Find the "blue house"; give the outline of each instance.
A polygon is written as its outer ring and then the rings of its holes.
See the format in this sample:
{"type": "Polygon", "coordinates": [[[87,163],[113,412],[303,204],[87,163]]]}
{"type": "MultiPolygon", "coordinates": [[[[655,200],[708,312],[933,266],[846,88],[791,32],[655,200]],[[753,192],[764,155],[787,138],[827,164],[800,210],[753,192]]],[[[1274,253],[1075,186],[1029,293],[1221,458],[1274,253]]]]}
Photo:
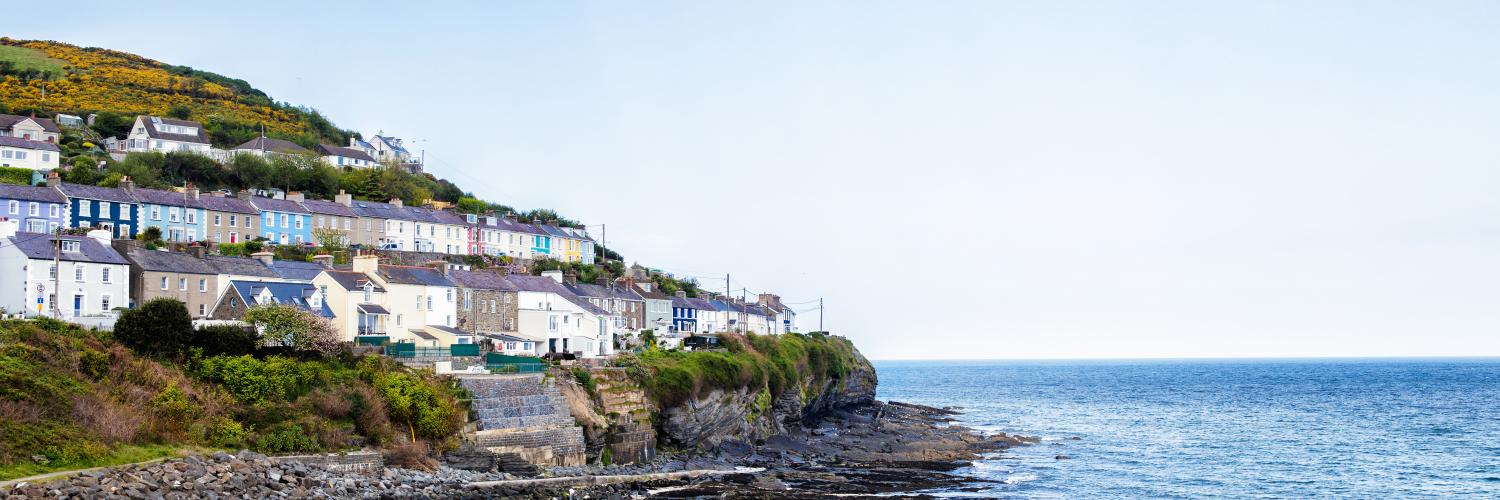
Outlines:
{"type": "Polygon", "coordinates": [[[680,292],[672,299],[672,322],[671,331],[690,334],[699,332],[699,324],[700,312],[714,312],[714,307],[708,300],[699,298],[687,298],[684,292],[680,292]]]}
{"type": "Polygon", "coordinates": [[[312,214],[300,204],[301,193],[289,193],[287,199],[281,199],[261,197],[251,197],[249,201],[261,213],[261,235],[272,243],[286,245],[290,244],[299,245],[314,243],[312,232],[312,214]]]}
{"type": "Polygon", "coordinates": [[[133,182],[124,177],[120,182],[121,188],[112,188],[66,183],[62,183],[58,177],[48,176],[47,186],[56,188],[60,193],[68,198],[68,209],[71,221],[70,227],[109,229],[116,239],[131,239],[138,235],[139,205],[130,192],[133,188],[133,182]]]}
{"type": "Polygon", "coordinates": [[[68,227],[67,206],[67,199],[55,188],[35,186],[23,186],[4,184],[0,186],[0,220],[16,220],[20,231],[36,233],[50,233],[61,227],[68,227]]]}
{"type": "Polygon", "coordinates": [[[532,246],[531,251],[534,258],[538,258],[551,257],[551,237],[541,224],[525,224],[521,226],[532,236],[532,246]]]}
{"type": "Polygon", "coordinates": [[[135,189],[131,193],[140,205],[140,219],[137,225],[142,229],[153,227],[160,229],[163,240],[184,242],[201,241],[207,239],[206,208],[199,200],[194,189],[184,193],[152,189],[135,189]]]}

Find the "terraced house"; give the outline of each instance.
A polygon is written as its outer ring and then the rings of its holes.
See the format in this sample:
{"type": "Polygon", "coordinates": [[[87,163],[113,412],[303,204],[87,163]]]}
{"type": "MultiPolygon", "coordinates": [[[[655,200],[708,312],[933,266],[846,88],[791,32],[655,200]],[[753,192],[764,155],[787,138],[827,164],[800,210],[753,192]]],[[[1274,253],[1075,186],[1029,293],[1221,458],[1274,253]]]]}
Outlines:
{"type": "Polygon", "coordinates": [[[213,243],[238,243],[255,237],[258,233],[259,214],[254,206],[247,200],[229,196],[222,191],[200,196],[196,188],[189,188],[188,192],[197,199],[204,209],[203,221],[206,238],[213,243]]]}
{"type": "Polygon", "coordinates": [[[312,214],[314,243],[322,244],[320,233],[332,235],[336,234],[340,244],[347,245],[356,242],[355,235],[359,218],[352,208],[341,203],[324,200],[306,200],[301,204],[312,214]]]}
{"type": "Polygon", "coordinates": [[[195,187],[191,193],[186,190],[182,192],[135,188],[127,191],[136,199],[140,206],[140,214],[138,225],[142,230],[153,227],[160,230],[163,240],[177,242],[201,241],[206,234],[204,223],[205,208],[197,198],[195,187]]]}
{"type": "Polygon", "coordinates": [[[96,317],[113,315],[113,308],[127,306],[129,281],[126,261],[110,247],[108,232],[92,230],[88,236],[79,236],[16,232],[16,221],[0,221],[0,275],[6,278],[8,285],[0,288],[0,307],[9,312],[52,316],[55,308],[62,317],[96,317]]]}
{"type": "Polygon", "coordinates": [[[17,222],[21,231],[37,233],[47,233],[54,232],[60,227],[68,227],[67,198],[54,188],[35,186],[23,186],[0,184],[0,220],[17,222]]]}
{"type": "Polygon", "coordinates": [[[284,245],[302,245],[313,240],[311,230],[311,213],[301,205],[302,194],[297,192],[287,193],[284,199],[253,196],[249,196],[248,192],[242,192],[243,198],[250,202],[260,214],[261,223],[260,234],[273,243],[284,245]]]}
{"type": "Polygon", "coordinates": [[[539,343],[545,339],[537,338],[523,339],[518,333],[518,288],[502,274],[494,270],[453,270],[448,277],[459,287],[460,303],[457,310],[458,320],[456,327],[476,334],[486,340],[492,345],[503,347],[504,342],[530,342],[539,343]]]}
{"type": "Polygon", "coordinates": [[[66,183],[62,183],[55,173],[47,177],[47,185],[56,189],[69,199],[68,210],[74,227],[85,228],[96,228],[109,230],[115,238],[124,239],[134,238],[138,234],[139,206],[129,192],[135,184],[127,177],[121,179],[120,184],[124,188],[112,188],[66,183]]]}
{"type": "Polygon", "coordinates": [[[360,218],[357,224],[356,243],[376,248],[410,251],[414,249],[415,237],[410,222],[406,220],[401,200],[395,198],[388,203],[354,200],[350,199],[346,193],[340,195],[360,218]]]}

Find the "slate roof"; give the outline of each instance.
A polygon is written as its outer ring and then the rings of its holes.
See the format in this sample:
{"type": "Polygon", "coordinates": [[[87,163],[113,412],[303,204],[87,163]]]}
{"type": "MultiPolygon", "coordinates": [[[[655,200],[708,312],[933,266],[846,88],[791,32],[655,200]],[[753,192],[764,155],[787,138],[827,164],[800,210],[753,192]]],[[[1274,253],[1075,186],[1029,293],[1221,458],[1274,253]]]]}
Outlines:
{"type": "Polygon", "coordinates": [[[159,271],[211,275],[215,275],[219,273],[218,269],[208,260],[199,258],[189,253],[152,250],[136,247],[128,250],[125,256],[131,263],[145,271],[159,271]]]}
{"type": "Polygon", "coordinates": [[[358,215],[352,208],[337,202],[324,200],[306,200],[302,204],[307,211],[314,214],[330,215],[344,217],[357,217],[358,215]]]}
{"type": "Polygon", "coordinates": [[[671,300],[672,297],[663,293],[652,291],[647,291],[636,285],[632,285],[633,291],[644,299],[657,300],[671,300]]]}
{"type": "Polygon", "coordinates": [[[364,283],[368,282],[373,285],[373,291],[378,292],[385,292],[384,288],[364,274],[352,271],[332,270],[321,271],[326,274],[331,278],[341,287],[348,291],[362,290],[364,283]]]}
{"type": "Polygon", "coordinates": [[[326,144],[318,144],[317,151],[320,155],[327,156],[339,156],[372,162],[378,161],[360,149],[345,147],[334,146],[326,144]]]}
{"type": "Polygon", "coordinates": [[[505,291],[518,291],[518,287],[498,272],[491,270],[468,271],[464,270],[452,270],[449,278],[462,287],[475,289],[505,291]]]}
{"type": "Polygon", "coordinates": [[[47,151],[61,151],[57,145],[42,141],[38,141],[10,136],[0,136],[0,146],[20,148],[47,151]]]}
{"type": "Polygon", "coordinates": [[[20,200],[59,203],[64,203],[68,200],[64,195],[54,188],[34,186],[25,186],[5,184],[0,184],[0,199],[20,200]]]}
{"type": "Polygon", "coordinates": [[[248,305],[253,303],[263,290],[268,290],[277,303],[293,305],[313,312],[325,318],[333,318],[334,314],[328,306],[326,296],[318,309],[312,308],[307,298],[317,291],[316,287],[310,284],[235,280],[231,280],[230,285],[248,305]]]}
{"type": "Polygon", "coordinates": [[[354,200],[351,207],[354,212],[361,217],[366,217],[386,219],[396,219],[405,220],[405,216],[401,212],[401,208],[387,203],[368,201],[354,200]]]}
{"type": "Polygon", "coordinates": [[[572,294],[568,290],[551,278],[541,276],[521,275],[511,275],[506,278],[520,291],[537,292],[544,292],[562,294],[572,294]]]}
{"type": "Polygon", "coordinates": [[[145,203],[168,206],[185,206],[193,208],[204,208],[202,203],[189,197],[184,193],[162,190],[137,188],[130,192],[136,199],[139,203],[145,203]]]}
{"type": "MultiPolygon", "coordinates": [[[[60,259],[65,261],[114,264],[129,264],[126,260],[112,248],[86,236],[73,236],[63,235],[62,240],[80,241],[80,252],[61,252],[60,259]]],[[[55,236],[45,233],[18,232],[8,239],[9,245],[14,246],[30,259],[39,259],[52,260],[55,256],[54,245],[55,236]]]]}
{"type": "Polygon", "coordinates": [[[688,308],[698,310],[713,311],[717,310],[711,302],[705,299],[699,298],[687,298],[672,296],[673,307],[684,308],[688,308]]]}
{"type": "Polygon", "coordinates": [[[247,201],[235,197],[211,195],[204,195],[199,197],[199,202],[205,209],[216,211],[230,213],[238,213],[259,215],[257,209],[247,201]]]}
{"type": "Polygon", "coordinates": [[[256,258],[213,255],[208,255],[204,259],[221,274],[245,276],[251,276],[273,278],[280,277],[256,258]]]}
{"type": "Polygon", "coordinates": [[[270,211],[288,213],[304,214],[309,212],[298,203],[290,200],[261,197],[251,197],[250,203],[260,211],[270,211]]]}
{"type": "Polygon", "coordinates": [[[270,270],[282,279],[305,281],[311,281],[325,269],[322,265],[314,262],[310,262],[291,260],[273,260],[270,270]]]}
{"type": "Polygon", "coordinates": [[[193,143],[210,144],[205,130],[200,123],[192,121],[141,115],[137,118],[143,125],[149,138],[193,143]],[[155,128],[158,120],[161,124],[197,127],[197,134],[193,135],[161,132],[155,128]]]}
{"type": "Polygon", "coordinates": [[[60,130],[53,120],[44,118],[32,118],[27,116],[4,114],[0,114],[0,129],[8,130],[13,128],[16,124],[27,119],[31,119],[41,126],[44,131],[51,132],[60,132],[60,130]]]}
{"type": "Polygon", "coordinates": [[[445,277],[441,271],[431,267],[407,266],[380,265],[377,271],[386,282],[398,284],[434,286],[443,286],[452,287],[457,285],[445,277]]]}
{"type": "Polygon", "coordinates": [[[311,154],[311,151],[293,142],[285,140],[272,138],[257,137],[231,149],[234,151],[262,151],[289,154],[311,154]]]}
{"type": "Polygon", "coordinates": [[[387,147],[387,148],[397,152],[409,154],[407,150],[396,142],[393,137],[388,137],[377,135],[372,138],[373,141],[378,141],[384,143],[387,147]]]}
{"type": "Polygon", "coordinates": [[[569,289],[576,294],[586,297],[599,298],[608,298],[626,300],[639,301],[643,300],[643,297],[626,288],[615,286],[614,287],[588,283],[579,283],[569,286],[569,289]]]}
{"type": "Polygon", "coordinates": [[[104,187],[67,183],[60,183],[58,189],[69,198],[78,198],[125,203],[136,203],[135,199],[124,189],[104,187]]]}

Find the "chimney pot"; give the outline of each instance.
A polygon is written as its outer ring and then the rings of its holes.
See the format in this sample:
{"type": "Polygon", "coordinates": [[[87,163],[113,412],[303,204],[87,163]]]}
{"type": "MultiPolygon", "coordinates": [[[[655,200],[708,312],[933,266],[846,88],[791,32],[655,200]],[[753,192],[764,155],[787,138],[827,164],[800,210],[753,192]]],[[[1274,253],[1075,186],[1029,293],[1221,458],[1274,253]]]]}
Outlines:
{"type": "Polygon", "coordinates": [[[286,200],[300,203],[300,202],[304,201],[304,196],[302,192],[298,191],[293,191],[286,194],[285,197],[286,200]]]}
{"type": "Polygon", "coordinates": [[[378,256],[370,254],[355,256],[352,260],[352,271],[360,273],[374,273],[378,268],[378,256]]]}
{"type": "Polygon", "coordinates": [[[687,298],[687,296],[686,291],[685,291],[680,290],[675,293],[676,297],[683,298],[687,298]]]}
{"type": "Polygon", "coordinates": [[[399,198],[392,198],[389,202],[389,204],[398,207],[403,207],[403,201],[399,198]]]}
{"type": "Polygon", "coordinates": [[[252,254],[251,256],[267,266],[271,266],[274,261],[274,254],[271,252],[263,251],[252,254]]]}
{"type": "Polygon", "coordinates": [[[327,254],[319,254],[312,257],[313,261],[326,269],[332,269],[334,264],[334,256],[327,254]]]}

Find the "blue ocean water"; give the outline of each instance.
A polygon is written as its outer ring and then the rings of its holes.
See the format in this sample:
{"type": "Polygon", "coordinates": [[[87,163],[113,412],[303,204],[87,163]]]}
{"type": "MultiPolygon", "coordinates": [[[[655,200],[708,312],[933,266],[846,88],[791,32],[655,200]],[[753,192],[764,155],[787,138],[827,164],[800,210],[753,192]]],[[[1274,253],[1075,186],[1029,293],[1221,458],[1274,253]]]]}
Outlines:
{"type": "Polygon", "coordinates": [[[1460,497],[1500,498],[1500,359],[1436,360],[1070,361],[877,362],[879,399],[964,408],[960,423],[983,430],[1044,437],[1042,444],[1015,448],[977,462],[960,473],[997,481],[985,484],[985,496],[1024,498],[1155,498],[1348,497],[1371,498],[1460,497]]]}

